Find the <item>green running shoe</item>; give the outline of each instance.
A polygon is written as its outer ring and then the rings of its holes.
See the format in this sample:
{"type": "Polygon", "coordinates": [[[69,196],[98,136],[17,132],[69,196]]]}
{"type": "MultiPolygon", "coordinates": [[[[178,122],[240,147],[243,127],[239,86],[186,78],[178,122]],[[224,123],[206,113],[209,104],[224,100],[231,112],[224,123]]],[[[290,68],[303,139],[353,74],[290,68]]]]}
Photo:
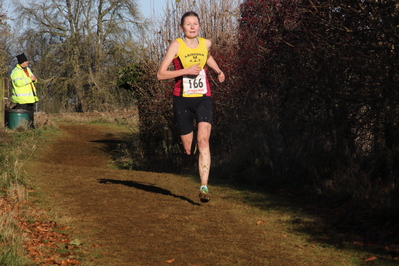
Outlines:
{"type": "Polygon", "coordinates": [[[200,201],[203,203],[205,203],[209,202],[210,198],[209,190],[208,190],[207,186],[201,186],[199,194],[200,201]]]}

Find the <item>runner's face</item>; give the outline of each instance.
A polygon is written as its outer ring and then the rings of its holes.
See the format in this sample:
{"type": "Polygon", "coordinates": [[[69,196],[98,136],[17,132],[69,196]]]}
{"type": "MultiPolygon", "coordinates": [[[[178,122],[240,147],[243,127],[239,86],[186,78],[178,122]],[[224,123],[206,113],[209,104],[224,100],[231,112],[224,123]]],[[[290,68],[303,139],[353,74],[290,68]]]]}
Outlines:
{"type": "Polygon", "coordinates": [[[199,29],[200,27],[199,22],[197,17],[193,16],[189,16],[185,18],[184,21],[183,25],[181,25],[181,29],[182,29],[185,36],[189,38],[196,38],[198,35],[199,29]]]}

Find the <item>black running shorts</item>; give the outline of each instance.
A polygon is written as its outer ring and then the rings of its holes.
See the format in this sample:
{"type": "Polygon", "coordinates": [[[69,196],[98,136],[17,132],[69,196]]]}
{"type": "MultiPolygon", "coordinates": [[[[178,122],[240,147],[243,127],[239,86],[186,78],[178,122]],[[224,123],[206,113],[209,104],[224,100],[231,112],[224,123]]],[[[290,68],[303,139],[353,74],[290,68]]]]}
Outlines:
{"type": "Polygon", "coordinates": [[[176,119],[180,135],[185,135],[193,132],[194,128],[194,116],[197,123],[204,122],[213,123],[213,107],[212,98],[208,96],[200,97],[187,97],[173,96],[173,104],[174,114],[176,119]]]}

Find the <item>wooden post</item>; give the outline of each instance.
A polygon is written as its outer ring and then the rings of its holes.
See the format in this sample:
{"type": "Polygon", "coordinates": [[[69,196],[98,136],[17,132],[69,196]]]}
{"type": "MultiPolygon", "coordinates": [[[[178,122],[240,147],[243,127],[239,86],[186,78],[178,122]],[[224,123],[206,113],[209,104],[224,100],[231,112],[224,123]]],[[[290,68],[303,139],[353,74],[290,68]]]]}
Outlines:
{"type": "Polygon", "coordinates": [[[4,128],[5,124],[5,91],[6,87],[5,84],[5,80],[4,78],[0,78],[0,128],[4,128]]]}

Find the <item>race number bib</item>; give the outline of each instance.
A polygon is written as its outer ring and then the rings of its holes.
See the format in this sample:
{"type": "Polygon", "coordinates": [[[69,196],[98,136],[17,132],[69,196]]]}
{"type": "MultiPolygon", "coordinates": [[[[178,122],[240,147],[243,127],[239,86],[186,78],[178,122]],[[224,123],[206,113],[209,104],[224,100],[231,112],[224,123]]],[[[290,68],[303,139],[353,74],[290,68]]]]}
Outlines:
{"type": "Polygon", "coordinates": [[[206,94],[208,90],[207,89],[206,76],[205,69],[201,70],[198,76],[183,76],[183,93],[187,95],[196,94],[206,94]]]}

